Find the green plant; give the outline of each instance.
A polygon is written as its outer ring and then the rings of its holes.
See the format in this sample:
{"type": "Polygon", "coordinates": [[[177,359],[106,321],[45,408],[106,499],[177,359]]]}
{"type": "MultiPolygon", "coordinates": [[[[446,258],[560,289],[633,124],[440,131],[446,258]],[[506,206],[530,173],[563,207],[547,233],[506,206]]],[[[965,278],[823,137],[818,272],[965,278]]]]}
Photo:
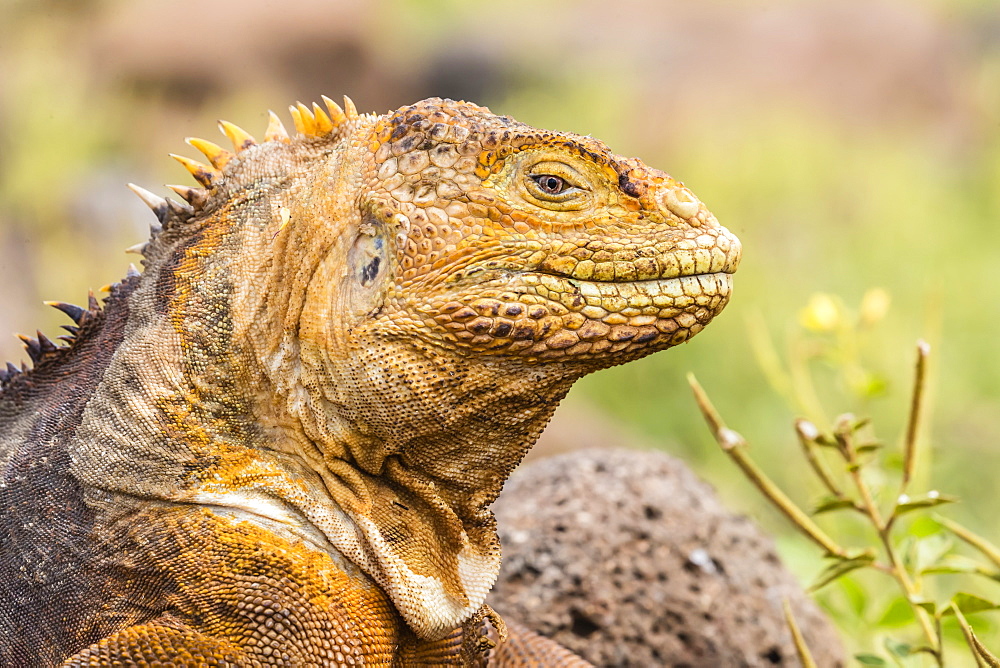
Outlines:
{"type": "MultiPolygon", "coordinates": [[[[933,514],[933,508],[959,500],[934,489],[913,493],[920,452],[920,426],[924,403],[930,347],[923,340],[917,344],[915,375],[906,425],[898,451],[887,448],[875,438],[871,422],[848,413],[835,418],[827,429],[819,429],[813,421],[797,418],[794,427],[804,464],[824,492],[808,513],[775,484],[750,457],[747,440],[726,425],[693,375],[688,376],[698,405],[717,443],[768,501],[788,519],[797,530],[822,549],[827,564],[810,588],[816,592],[854,572],[871,571],[893,580],[900,593],[891,602],[879,622],[894,629],[878,650],[857,653],[854,658],[862,665],[886,666],[943,665],[950,647],[945,626],[955,626],[978,666],[1000,666],[1000,659],[979,639],[965,616],[1000,609],[975,583],[1000,581],[1000,549],[953,520],[933,514]],[[848,514],[860,517],[867,528],[865,545],[845,548],[845,540],[834,540],[814,519],[817,515],[848,514]],[[899,620],[910,620],[910,628],[899,628],[899,620]],[[972,584],[974,594],[959,588],[972,584]]],[[[823,345],[804,346],[797,340],[787,372],[771,344],[756,343],[768,378],[800,409],[814,415],[823,415],[810,363],[822,357],[860,397],[883,390],[885,385],[861,365],[857,344],[859,330],[871,325],[885,310],[887,295],[866,296],[857,323],[845,318],[843,306],[827,296],[812,299],[801,320],[806,330],[834,335],[823,345]]],[[[794,620],[786,609],[786,616],[804,666],[814,665],[794,620]]]]}

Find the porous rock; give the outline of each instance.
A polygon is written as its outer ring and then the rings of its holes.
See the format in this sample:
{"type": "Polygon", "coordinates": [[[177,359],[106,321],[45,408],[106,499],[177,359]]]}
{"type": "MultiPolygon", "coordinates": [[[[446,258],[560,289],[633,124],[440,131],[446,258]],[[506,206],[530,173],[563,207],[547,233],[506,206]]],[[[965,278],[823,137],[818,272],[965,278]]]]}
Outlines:
{"type": "Polygon", "coordinates": [[[782,601],[786,598],[819,666],[844,666],[842,647],[832,626],[780,562],[772,542],[751,520],[726,511],[712,489],[678,460],[657,452],[591,448],[541,460],[515,472],[495,506],[503,549],[503,566],[490,602],[498,612],[552,638],[599,666],[683,666],[688,667],[799,666],[798,658],[783,616],[782,601]]]}

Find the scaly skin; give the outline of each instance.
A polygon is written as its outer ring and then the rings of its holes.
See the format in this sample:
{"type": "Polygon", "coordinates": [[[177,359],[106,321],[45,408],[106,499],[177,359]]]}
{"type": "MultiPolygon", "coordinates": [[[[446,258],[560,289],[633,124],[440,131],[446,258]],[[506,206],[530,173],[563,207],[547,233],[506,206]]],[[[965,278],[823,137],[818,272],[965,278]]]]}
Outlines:
{"type": "Polygon", "coordinates": [[[10,537],[0,549],[0,599],[13,602],[0,611],[0,663],[7,665],[116,665],[169,659],[213,665],[436,665],[492,661],[491,665],[573,664],[562,649],[524,630],[487,655],[484,598],[496,578],[500,555],[490,504],[576,378],[682,343],[702,329],[727,303],[741,245],[682,184],[634,159],[622,159],[595,139],[535,129],[471,104],[429,99],[379,117],[328,104],[329,111],[292,108],[299,136],[291,140],[274,117],[263,142],[224,122],[237,153],[194,139],[213,166],[181,159],[205,188],[175,188],[192,206],[168,203],[140,190],[161,221],[143,250],[145,270],[115,286],[104,310],[62,306],[82,328],[70,348],[55,351],[47,340],[28,341],[37,368],[6,380],[0,402],[1,523],[10,537]]]}

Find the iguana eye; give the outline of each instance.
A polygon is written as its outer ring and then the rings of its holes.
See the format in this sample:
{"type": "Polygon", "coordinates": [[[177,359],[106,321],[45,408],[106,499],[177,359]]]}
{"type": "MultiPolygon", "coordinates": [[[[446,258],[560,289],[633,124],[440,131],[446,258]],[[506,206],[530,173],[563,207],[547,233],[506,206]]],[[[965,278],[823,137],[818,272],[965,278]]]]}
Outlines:
{"type": "Polygon", "coordinates": [[[530,176],[538,185],[543,192],[550,195],[557,195],[563,193],[572,186],[564,179],[558,176],[550,174],[539,174],[530,176]]]}
{"type": "Polygon", "coordinates": [[[596,180],[585,165],[579,166],[572,163],[581,161],[566,158],[564,151],[525,152],[513,166],[515,173],[514,190],[528,204],[552,211],[566,211],[579,210],[587,206],[593,200],[593,189],[596,180]]]}

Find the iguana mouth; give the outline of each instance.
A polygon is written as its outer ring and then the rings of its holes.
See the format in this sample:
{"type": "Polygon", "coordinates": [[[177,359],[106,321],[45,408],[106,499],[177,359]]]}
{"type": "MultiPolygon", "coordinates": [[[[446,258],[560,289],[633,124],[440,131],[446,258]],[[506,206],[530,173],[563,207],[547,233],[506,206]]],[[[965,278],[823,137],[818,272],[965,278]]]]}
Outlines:
{"type": "Polygon", "coordinates": [[[547,272],[537,271],[523,272],[523,275],[550,276],[562,279],[568,279],[575,282],[582,283],[613,284],[634,284],[673,280],[693,276],[699,276],[719,274],[734,274],[736,270],[736,266],[724,266],[717,270],[700,271],[655,277],[635,279],[636,280],[620,280],[612,279],[604,280],[592,278],[584,279],[577,277],[572,274],[568,274],[556,272],[547,272]]]}
{"type": "Polygon", "coordinates": [[[537,276],[537,283],[529,276],[524,277],[525,282],[533,287],[535,293],[551,301],[557,302],[573,313],[578,313],[589,319],[602,321],[611,325],[629,324],[635,326],[651,325],[659,319],[674,318],[683,312],[690,311],[700,320],[711,317],[700,309],[712,310],[711,316],[721,309],[732,288],[732,272],[720,271],[632,281],[590,281],[544,274],[537,276]]]}
{"type": "Polygon", "coordinates": [[[436,320],[459,342],[476,349],[521,354],[542,359],[578,356],[582,359],[595,355],[644,349],[649,352],[681,343],[700,331],[728,302],[732,289],[733,267],[730,263],[720,271],[623,282],[583,280],[569,276],[546,273],[523,273],[516,275],[516,287],[508,283],[506,290],[480,290],[480,297],[469,302],[454,301],[441,305],[436,320]]]}

